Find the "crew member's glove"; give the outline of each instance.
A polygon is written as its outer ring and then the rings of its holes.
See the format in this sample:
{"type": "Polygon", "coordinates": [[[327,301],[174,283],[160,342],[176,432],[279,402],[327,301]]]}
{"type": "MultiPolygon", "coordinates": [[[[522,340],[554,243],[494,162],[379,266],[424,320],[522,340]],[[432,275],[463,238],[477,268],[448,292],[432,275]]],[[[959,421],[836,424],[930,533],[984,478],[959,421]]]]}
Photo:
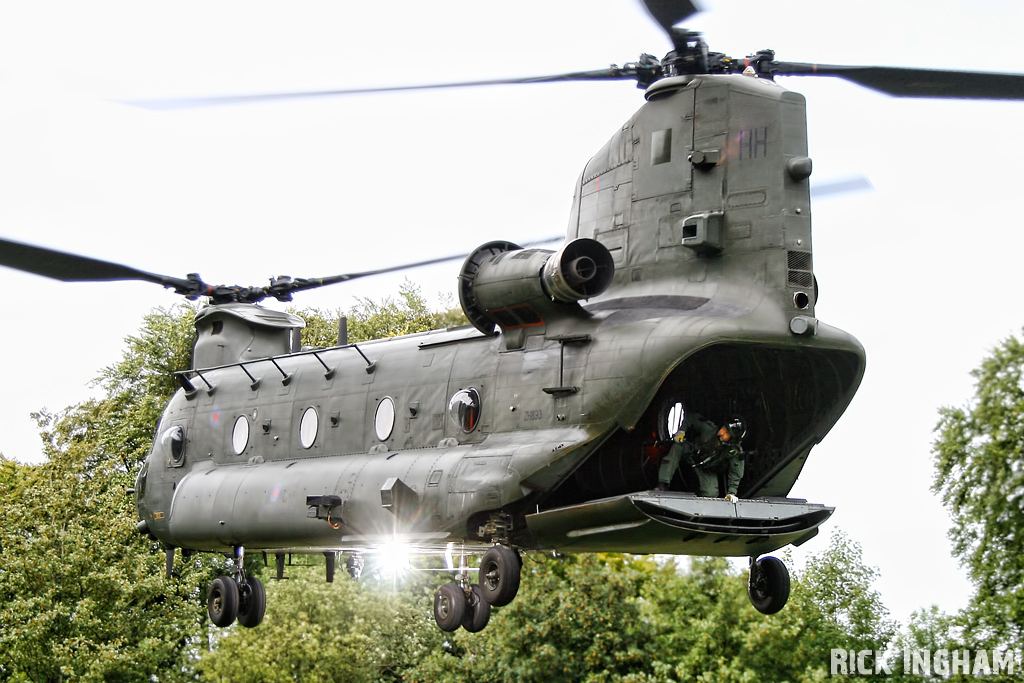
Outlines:
{"type": "Polygon", "coordinates": [[[739,499],[736,495],[729,493],[731,494],[726,494],[725,499],[730,502],[732,503],[736,503],[740,500],[739,499]]]}

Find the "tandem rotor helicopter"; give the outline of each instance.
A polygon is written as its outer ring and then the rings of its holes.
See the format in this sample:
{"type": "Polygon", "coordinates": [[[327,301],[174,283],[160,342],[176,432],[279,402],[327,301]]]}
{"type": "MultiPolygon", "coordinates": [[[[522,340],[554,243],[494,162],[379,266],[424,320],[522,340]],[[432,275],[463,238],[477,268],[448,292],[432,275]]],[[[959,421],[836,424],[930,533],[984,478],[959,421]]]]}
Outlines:
{"type": "Polygon", "coordinates": [[[164,412],[135,488],[140,531],[165,545],[169,568],[177,551],[223,553],[235,558],[235,572],[210,586],[207,608],[215,625],[258,626],[267,607],[263,585],[243,570],[246,552],[274,554],[280,576],[286,553],[326,554],[328,578],[340,553],[354,560],[397,540],[450,558],[455,580],[437,589],[433,612],[440,629],[479,631],[487,625],[491,607],[511,603],[520,584],[520,551],[664,553],[750,557],[750,601],[764,614],[779,611],[789,596],[788,573],[780,561],[764,554],[812,539],[833,508],[787,497],[807,458],[848,407],[864,375],[865,351],[854,337],[819,320],[811,238],[808,149],[803,97],[775,84],[775,75],[833,75],[898,96],[1024,99],[1024,76],[882,67],[849,67],[777,61],[770,50],[737,59],[710,50],[699,34],[676,26],[697,10],[689,1],[644,0],[644,6],[673,43],[668,55],[595,71],[440,86],[632,79],[643,89],[646,103],[594,154],[577,181],[565,244],[555,252],[492,240],[468,255],[459,272],[459,299],[472,326],[376,341],[310,349],[298,345],[302,319],[258,306],[259,302],[381,271],[320,278],[276,278],[262,287],[210,286],[194,274],[180,278],[0,239],[0,264],[63,281],[142,280],[210,304],[198,314],[192,368],[177,374],[181,387],[164,412]],[[719,421],[741,414],[748,425],[743,445],[749,454],[737,501],[699,495],[690,473],[681,468],[666,490],[657,490],[659,465],[683,414],[692,410],[719,421]]]}

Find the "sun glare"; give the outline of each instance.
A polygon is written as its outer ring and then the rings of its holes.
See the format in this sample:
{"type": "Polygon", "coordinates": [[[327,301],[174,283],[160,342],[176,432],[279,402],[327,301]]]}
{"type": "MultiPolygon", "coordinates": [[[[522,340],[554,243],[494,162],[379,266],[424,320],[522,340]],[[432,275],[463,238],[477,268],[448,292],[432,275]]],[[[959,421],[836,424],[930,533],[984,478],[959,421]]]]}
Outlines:
{"type": "Polygon", "coordinates": [[[381,573],[388,576],[397,576],[409,570],[410,566],[409,560],[410,554],[408,546],[399,541],[395,540],[388,543],[381,547],[378,557],[380,569],[381,573]]]}

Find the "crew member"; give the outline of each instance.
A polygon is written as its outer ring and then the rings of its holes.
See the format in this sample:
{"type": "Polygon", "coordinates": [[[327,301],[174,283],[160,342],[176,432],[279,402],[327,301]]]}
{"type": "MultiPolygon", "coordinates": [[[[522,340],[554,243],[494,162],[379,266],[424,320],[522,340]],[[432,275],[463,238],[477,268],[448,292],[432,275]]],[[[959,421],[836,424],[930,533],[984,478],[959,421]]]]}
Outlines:
{"type": "Polygon", "coordinates": [[[719,497],[719,474],[723,472],[726,476],[726,499],[735,502],[739,484],[744,474],[745,458],[741,443],[746,431],[745,421],[740,417],[734,417],[720,427],[696,413],[687,413],[673,436],[673,443],[659,470],[658,490],[667,490],[678,466],[682,462],[691,465],[698,479],[700,495],[706,497],[719,497]]]}

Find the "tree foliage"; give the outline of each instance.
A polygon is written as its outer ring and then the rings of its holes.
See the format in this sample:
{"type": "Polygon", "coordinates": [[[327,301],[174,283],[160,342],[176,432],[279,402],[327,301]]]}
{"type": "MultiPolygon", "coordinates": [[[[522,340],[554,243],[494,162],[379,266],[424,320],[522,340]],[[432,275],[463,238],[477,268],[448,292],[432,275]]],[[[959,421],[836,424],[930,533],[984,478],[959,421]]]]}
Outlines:
{"type": "Polygon", "coordinates": [[[880,594],[871,587],[879,575],[877,568],[864,565],[862,548],[840,531],[834,531],[830,539],[829,548],[823,553],[809,557],[799,577],[800,595],[797,599],[805,602],[804,607],[813,610],[815,635],[832,647],[850,650],[885,649],[897,635],[898,624],[889,618],[880,594]]]}
{"type": "Polygon", "coordinates": [[[468,324],[462,309],[451,304],[450,298],[443,300],[441,310],[432,310],[416,285],[407,280],[401,285],[398,298],[386,297],[378,301],[367,298],[357,298],[355,306],[347,313],[339,309],[332,312],[314,308],[290,311],[303,317],[307,323],[302,334],[303,346],[328,347],[338,344],[338,325],[341,317],[347,318],[348,341],[352,343],[468,324]]]}
{"type": "Polygon", "coordinates": [[[398,681],[402,672],[442,641],[441,634],[432,622],[430,594],[406,585],[395,591],[380,582],[366,578],[359,584],[340,572],[332,584],[324,581],[323,566],[289,567],[287,580],[267,582],[268,609],[263,623],[256,629],[233,627],[220,634],[214,647],[198,663],[203,680],[252,683],[271,683],[296,681],[341,682],[398,681]]]}
{"type": "MultiPolygon", "coordinates": [[[[148,453],[155,427],[166,404],[178,387],[174,373],[190,368],[192,347],[195,335],[194,323],[196,308],[181,304],[170,308],[156,308],[144,317],[139,332],[125,339],[125,348],[119,361],[103,369],[95,381],[105,394],[102,400],[83,403],[68,410],[59,420],[62,432],[93,439],[94,448],[90,456],[98,462],[118,463],[123,471],[135,473],[148,453]]],[[[52,416],[43,416],[43,425],[53,422],[52,416]]]]}
{"type": "Polygon", "coordinates": [[[828,677],[831,648],[885,649],[896,632],[871,584],[875,573],[860,563],[860,547],[841,534],[834,536],[831,546],[795,578],[791,603],[780,613],[767,617],[755,611],[745,596],[747,577],[721,558],[694,558],[685,564],[619,555],[583,555],[554,558],[530,554],[524,561],[524,578],[520,594],[512,604],[495,612],[487,629],[479,634],[453,633],[446,648],[434,651],[406,676],[409,681],[623,681],[665,683],[677,681],[730,682],[761,680],[786,681],[818,681],[828,677]],[[856,578],[844,580],[849,571],[856,578]]]}
{"type": "Polygon", "coordinates": [[[163,374],[187,361],[188,342],[175,336],[187,326],[191,308],[173,311],[158,310],[145,318],[140,334],[129,339],[122,361],[103,370],[97,383],[107,391],[105,399],[89,401],[56,414],[42,413],[37,416],[44,439],[46,462],[32,466],[3,461],[0,474],[0,606],[0,680],[66,681],[134,681],[159,673],[163,680],[187,679],[191,670],[203,616],[196,599],[200,570],[185,569],[177,581],[164,581],[162,556],[152,553],[152,544],[137,533],[132,499],[128,492],[136,468],[144,456],[160,409],[172,390],[163,374]]]}
{"type": "Polygon", "coordinates": [[[1024,520],[1024,343],[1012,335],[993,351],[972,374],[976,380],[974,398],[964,407],[943,407],[933,449],[936,471],[932,489],[940,494],[953,519],[949,533],[955,553],[966,567],[976,590],[965,616],[965,637],[981,646],[1005,647],[1019,651],[1024,645],[1024,520]]]}
{"type": "Polygon", "coordinates": [[[653,567],[640,561],[618,557],[587,555],[552,558],[542,555],[527,555],[524,559],[522,584],[519,595],[509,606],[494,611],[489,626],[480,634],[452,633],[446,648],[437,649],[406,677],[411,681],[454,681],[458,680],[495,681],[610,681],[646,667],[649,657],[644,645],[653,632],[641,617],[640,587],[642,575],[653,567]]]}
{"type": "MultiPolygon", "coordinates": [[[[176,578],[164,579],[164,554],[137,532],[133,502],[128,491],[147,453],[163,407],[177,388],[173,372],[190,367],[196,308],[184,304],[170,309],[157,308],[144,318],[137,334],[127,337],[121,360],[103,369],[95,382],[103,395],[56,413],[40,412],[36,416],[43,436],[45,463],[27,466],[0,457],[0,612],[0,680],[64,681],[190,680],[196,677],[196,664],[205,647],[207,623],[203,596],[214,569],[200,561],[178,564],[176,578]]],[[[399,303],[363,301],[350,316],[367,335],[417,331],[445,323],[448,313],[430,313],[414,285],[405,286],[399,303]]],[[[321,321],[313,311],[313,331],[323,336],[329,326],[336,342],[337,321],[321,321]]],[[[226,659],[211,657],[204,670],[215,672],[214,664],[226,659]]],[[[365,642],[375,636],[358,630],[356,641],[365,642]]],[[[224,639],[226,653],[236,641],[224,639]]]]}

